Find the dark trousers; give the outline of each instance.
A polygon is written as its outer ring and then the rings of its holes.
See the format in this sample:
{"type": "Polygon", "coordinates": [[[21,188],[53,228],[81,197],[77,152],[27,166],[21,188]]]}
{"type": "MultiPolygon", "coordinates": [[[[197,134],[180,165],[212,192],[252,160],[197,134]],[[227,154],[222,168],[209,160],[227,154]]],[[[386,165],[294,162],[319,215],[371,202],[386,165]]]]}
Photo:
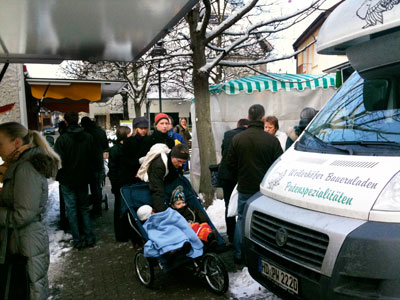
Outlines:
{"type": "Polygon", "coordinates": [[[88,195],[87,184],[80,187],[72,187],[61,184],[60,187],[63,197],[70,227],[73,238],[74,246],[84,241],[88,243],[93,243],[95,240],[95,236],[92,230],[92,226],[89,213],[89,208],[88,195]],[[79,225],[79,219],[82,222],[79,225]]]}
{"type": "Polygon", "coordinates": [[[120,242],[124,242],[128,241],[127,225],[121,215],[121,195],[120,190],[121,186],[117,184],[112,184],[112,192],[114,196],[114,232],[116,240],[120,242]]]}
{"type": "Polygon", "coordinates": [[[234,238],[235,229],[236,223],[236,217],[227,217],[227,214],[229,202],[232,192],[236,184],[237,183],[233,181],[220,179],[220,183],[223,190],[223,194],[225,203],[225,209],[226,207],[225,214],[225,218],[228,238],[230,242],[233,242],[234,238]]]}
{"type": "Polygon", "coordinates": [[[105,177],[105,175],[104,170],[100,171],[92,172],[92,176],[89,183],[90,187],[91,196],[93,203],[93,212],[100,214],[101,212],[101,205],[103,196],[102,193],[102,189],[105,177]]]}

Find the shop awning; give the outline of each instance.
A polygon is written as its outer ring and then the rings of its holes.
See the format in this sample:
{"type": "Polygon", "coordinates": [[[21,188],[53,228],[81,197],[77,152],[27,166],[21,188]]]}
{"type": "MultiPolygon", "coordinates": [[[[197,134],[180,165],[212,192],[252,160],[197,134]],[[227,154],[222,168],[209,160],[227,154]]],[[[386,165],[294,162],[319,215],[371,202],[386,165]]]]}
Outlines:
{"type": "Polygon", "coordinates": [[[282,90],[290,91],[294,89],[301,91],[307,88],[313,90],[317,88],[328,88],[331,86],[335,86],[336,76],[331,74],[327,75],[301,74],[287,74],[269,73],[266,75],[256,75],[233,80],[219,84],[210,87],[210,93],[218,94],[223,91],[227,94],[232,95],[244,92],[250,94],[256,91],[261,92],[268,90],[275,92],[282,90]]]}
{"type": "Polygon", "coordinates": [[[113,61],[133,61],[139,58],[158,41],[166,35],[168,31],[184,17],[187,13],[199,0],[83,0],[79,1],[63,0],[0,0],[0,62],[19,63],[53,63],[58,64],[64,60],[113,61]]]}
{"type": "Polygon", "coordinates": [[[70,110],[83,111],[88,112],[90,102],[105,102],[115,95],[119,93],[123,87],[127,84],[125,81],[110,81],[88,80],[49,79],[27,79],[26,81],[29,85],[31,89],[31,93],[33,97],[41,101],[41,105],[45,106],[52,111],[56,111],[65,112],[70,110]]]}

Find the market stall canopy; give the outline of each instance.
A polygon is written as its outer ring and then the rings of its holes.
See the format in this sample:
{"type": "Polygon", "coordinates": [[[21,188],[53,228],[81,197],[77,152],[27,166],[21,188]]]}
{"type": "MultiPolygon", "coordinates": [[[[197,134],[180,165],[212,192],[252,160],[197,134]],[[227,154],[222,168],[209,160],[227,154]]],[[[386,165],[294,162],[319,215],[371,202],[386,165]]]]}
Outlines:
{"type": "Polygon", "coordinates": [[[211,94],[218,94],[223,91],[229,95],[234,95],[243,92],[250,94],[256,91],[261,92],[268,91],[277,92],[280,90],[290,91],[294,89],[301,91],[307,88],[313,90],[320,87],[325,88],[325,89],[332,86],[335,87],[336,75],[327,74],[323,75],[303,74],[285,74],[269,73],[266,75],[256,75],[233,80],[211,86],[210,91],[211,94]]]}
{"type": "Polygon", "coordinates": [[[41,100],[43,106],[53,111],[65,112],[71,110],[82,111],[89,112],[89,102],[105,102],[115,95],[118,94],[127,83],[126,81],[114,81],[92,80],[54,79],[27,79],[26,82],[30,85],[32,97],[41,100]]]}
{"type": "MultiPolygon", "coordinates": [[[[301,110],[305,107],[312,107],[317,110],[320,110],[336,91],[336,76],[324,74],[301,74],[267,73],[264,75],[257,75],[235,79],[215,85],[210,87],[210,112],[211,124],[217,158],[217,163],[221,157],[221,145],[226,131],[236,128],[238,120],[248,117],[248,111],[249,107],[255,104],[260,104],[264,106],[266,116],[275,116],[279,121],[279,131],[284,134],[288,128],[298,124],[301,110]]],[[[191,170],[191,183],[197,192],[200,183],[201,173],[198,137],[198,133],[196,125],[196,101],[193,101],[191,109],[192,129],[191,170]]],[[[286,142],[284,137],[281,142],[286,142]]]]}
{"type": "Polygon", "coordinates": [[[59,63],[66,59],[73,60],[87,60],[93,62],[106,60],[111,61],[131,61],[139,58],[158,41],[199,1],[197,0],[92,0],[77,1],[65,0],[0,0],[0,62],[17,63],[59,63]]]}

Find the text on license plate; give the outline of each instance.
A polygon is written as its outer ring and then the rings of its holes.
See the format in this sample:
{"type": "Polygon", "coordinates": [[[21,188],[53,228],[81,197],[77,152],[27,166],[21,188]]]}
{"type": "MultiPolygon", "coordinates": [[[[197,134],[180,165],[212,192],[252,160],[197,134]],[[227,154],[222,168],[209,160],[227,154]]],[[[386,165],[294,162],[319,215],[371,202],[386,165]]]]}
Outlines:
{"type": "Polygon", "coordinates": [[[297,294],[298,294],[298,279],[295,277],[285,272],[278,268],[263,260],[261,260],[261,270],[262,274],[266,276],[273,281],[285,289],[289,290],[297,294]]]}

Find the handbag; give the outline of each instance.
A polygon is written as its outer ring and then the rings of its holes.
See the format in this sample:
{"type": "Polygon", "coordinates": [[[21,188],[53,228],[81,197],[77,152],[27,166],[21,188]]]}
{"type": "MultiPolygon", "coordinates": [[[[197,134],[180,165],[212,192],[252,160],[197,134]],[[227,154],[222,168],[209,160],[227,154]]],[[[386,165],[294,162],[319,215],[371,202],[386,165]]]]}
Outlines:
{"type": "Polygon", "coordinates": [[[227,217],[232,217],[237,216],[238,200],[238,198],[237,183],[233,190],[229,201],[228,208],[227,217]]]}
{"type": "MultiPolygon", "coordinates": [[[[20,254],[6,254],[9,231],[9,214],[7,211],[5,233],[4,239],[1,244],[0,257],[0,300],[18,299],[25,300],[29,300],[29,280],[27,270],[27,257],[20,254]]],[[[12,227],[17,236],[17,242],[18,250],[21,250],[21,245],[18,232],[14,223],[12,223],[12,227]]]]}

